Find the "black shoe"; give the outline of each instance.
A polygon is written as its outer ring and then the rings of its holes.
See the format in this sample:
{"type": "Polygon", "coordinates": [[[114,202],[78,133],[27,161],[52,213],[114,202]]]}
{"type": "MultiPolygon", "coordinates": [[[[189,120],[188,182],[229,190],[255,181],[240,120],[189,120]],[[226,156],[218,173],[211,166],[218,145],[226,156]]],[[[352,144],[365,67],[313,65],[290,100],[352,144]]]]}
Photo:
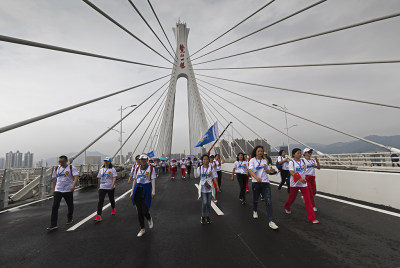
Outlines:
{"type": "Polygon", "coordinates": [[[69,220],[66,222],[66,225],[71,225],[73,223],[73,219],[69,220]]]}
{"type": "Polygon", "coordinates": [[[280,184],[278,187],[278,190],[281,190],[282,186],[280,184]]]}
{"type": "Polygon", "coordinates": [[[204,225],[206,223],[205,219],[206,218],[202,216],[200,222],[200,223],[204,225]]]}
{"type": "Polygon", "coordinates": [[[246,205],[246,201],[244,199],[241,204],[244,205],[246,205]]]}
{"type": "Polygon", "coordinates": [[[212,223],[210,217],[206,217],[206,222],[207,224],[211,224],[212,223]]]}
{"type": "Polygon", "coordinates": [[[51,227],[47,227],[47,231],[50,231],[48,232],[58,229],[58,226],[49,226],[51,227]]]}

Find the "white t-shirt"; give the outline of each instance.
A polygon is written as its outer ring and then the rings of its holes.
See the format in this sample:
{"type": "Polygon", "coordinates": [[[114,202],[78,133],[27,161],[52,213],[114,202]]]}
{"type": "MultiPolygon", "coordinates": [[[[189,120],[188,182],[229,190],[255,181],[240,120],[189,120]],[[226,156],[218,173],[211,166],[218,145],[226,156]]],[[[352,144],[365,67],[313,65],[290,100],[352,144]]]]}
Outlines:
{"type": "MultiPolygon", "coordinates": [[[[100,189],[103,189],[110,190],[113,180],[114,177],[117,177],[117,173],[115,169],[116,168],[101,168],[99,171],[98,176],[96,177],[100,178],[100,189]]],[[[115,184],[114,187],[115,189],[115,184]]]]}
{"type": "Polygon", "coordinates": [[[302,158],[302,160],[305,165],[305,175],[315,176],[315,168],[317,165],[317,164],[315,160],[316,159],[312,159],[308,160],[306,158],[302,158]]]}
{"type": "Polygon", "coordinates": [[[164,167],[166,166],[166,163],[165,162],[161,162],[161,166],[164,167]]]}
{"type": "Polygon", "coordinates": [[[131,169],[130,176],[133,176],[137,166],[138,166],[138,164],[134,164],[131,169]]]}
{"type": "Polygon", "coordinates": [[[234,165],[235,171],[235,173],[243,174],[247,174],[248,165],[247,161],[235,161],[234,165]]]}
{"type": "Polygon", "coordinates": [[[181,159],[180,164],[181,169],[186,169],[186,161],[182,160],[181,159]]]}
{"type": "Polygon", "coordinates": [[[177,166],[177,162],[171,162],[170,165],[172,167],[176,167],[177,166]]]}
{"type": "Polygon", "coordinates": [[[221,165],[218,160],[214,160],[214,166],[216,170],[217,171],[221,171],[221,167],[222,163],[221,161],[221,165]]]}
{"type": "MultiPolygon", "coordinates": [[[[304,180],[305,176],[305,165],[303,161],[301,159],[300,162],[299,162],[293,159],[289,163],[289,171],[293,171],[296,173],[298,172],[304,180]]],[[[295,183],[294,180],[293,176],[291,174],[290,179],[290,187],[307,187],[307,183],[302,183],[300,180],[295,183]]]]}
{"type": "MultiPolygon", "coordinates": [[[[288,162],[284,162],[282,165],[282,170],[289,170],[289,164],[288,162]]],[[[279,156],[278,155],[278,160],[276,161],[280,162],[286,159],[287,158],[288,158],[285,154],[285,157],[279,156]]]]}
{"type": "Polygon", "coordinates": [[[72,171],[70,165],[64,168],[59,165],[57,169],[58,170],[54,169],[52,176],[54,178],[56,178],[56,182],[55,191],[60,192],[70,192],[70,189],[73,185],[74,180],[73,176],[75,176],[79,175],[79,173],[77,169],[73,166],[72,167],[72,171]]]}
{"type": "Polygon", "coordinates": [[[212,192],[213,182],[212,183],[213,178],[218,178],[218,176],[215,169],[211,167],[211,165],[210,164],[208,168],[204,168],[203,166],[197,168],[197,172],[200,176],[201,193],[202,192],[207,193],[212,192]],[[212,187],[208,189],[206,186],[203,185],[206,183],[206,179],[212,187]]]}
{"type": "Polygon", "coordinates": [[[140,167],[136,172],[136,168],[135,171],[133,178],[137,180],[137,183],[145,184],[150,183],[152,182],[150,181],[156,178],[156,173],[153,166],[153,168],[151,168],[151,167],[149,164],[146,170],[142,170],[140,167]],[[151,173],[151,169],[154,169],[153,170],[151,173]]]}
{"type": "MultiPolygon", "coordinates": [[[[257,160],[257,158],[252,158],[249,163],[249,165],[248,169],[252,170],[262,181],[263,182],[269,183],[268,175],[267,173],[268,167],[268,163],[266,159],[257,160]]],[[[257,182],[257,181],[253,176],[252,178],[252,182],[257,182]]]]}
{"type": "Polygon", "coordinates": [[[190,160],[188,160],[187,159],[186,164],[187,167],[191,166],[191,162],[190,164],[191,161],[193,165],[193,162],[190,160]]]}

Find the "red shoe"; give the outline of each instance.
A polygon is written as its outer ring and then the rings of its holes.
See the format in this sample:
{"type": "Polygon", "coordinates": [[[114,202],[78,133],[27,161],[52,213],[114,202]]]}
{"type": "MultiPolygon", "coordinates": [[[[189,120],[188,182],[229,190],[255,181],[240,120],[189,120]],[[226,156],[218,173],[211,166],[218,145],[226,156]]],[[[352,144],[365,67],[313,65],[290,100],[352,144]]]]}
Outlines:
{"type": "Polygon", "coordinates": [[[99,215],[98,215],[94,218],[94,222],[95,221],[101,222],[102,221],[102,217],[99,215]]]}
{"type": "Polygon", "coordinates": [[[111,209],[111,215],[115,215],[115,209],[111,209]]]}

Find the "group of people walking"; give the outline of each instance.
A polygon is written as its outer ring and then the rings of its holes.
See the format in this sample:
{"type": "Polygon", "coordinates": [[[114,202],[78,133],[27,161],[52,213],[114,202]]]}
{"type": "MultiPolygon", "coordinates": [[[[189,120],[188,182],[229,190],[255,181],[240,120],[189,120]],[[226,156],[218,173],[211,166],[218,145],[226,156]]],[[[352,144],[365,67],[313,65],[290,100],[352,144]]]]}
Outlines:
{"type": "MultiPolygon", "coordinates": [[[[289,195],[284,205],[284,209],[287,214],[291,214],[291,207],[297,196],[299,190],[302,194],[307,214],[307,219],[313,223],[319,223],[315,214],[317,210],[314,198],[316,194],[315,169],[319,169],[320,165],[317,157],[312,158],[313,149],[307,148],[302,151],[296,147],[292,152],[292,160],[287,156],[284,150],[280,151],[276,166],[280,173],[282,179],[277,189],[281,190],[282,186],[286,183],[289,195]]],[[[231,180],[236,175],[240,190],[239,195],[240,202],[245,205],[249,178],[251,178],[251,187],[253,194],[253,218],[258,219],[258,200],[265,201],[269,227],[275,230],[279,228],[274,219],[273,215],[270,180],[268,176],[277,172],[272,166],[271,160],[266,154],[262,146],[255,146],[249,160],[245,153],[239,153],[233,167],[231,180]]],[[[155,197],[155,180],[161,170],[165,173],[168,168],[171,172],[171,179],[174,179],[178,166],[177,161],[173,158],[170,163],[149,161],[148,156],[144,154],[135,156],[136,163],[132,166],[128,182],[132,182],[130,197],[132,204],[136,206],[140,230],[137,236],[141,237],[145,232],[145,218],[149,228],[153,228],[154,223],[150,213],[151,200],[155,197]]],[[[179,162],[183,179],[190,176],[192,166],[196,167],[194,174],[200,180],[198,190],[198,198],[202,200],[200,224],[210,224],[211,202],[217,202],[217,193],[221,193],[222,175],[221,167],[224,161],[218,154],[214,156],[205,154],[199,160],[183,159],[179,162]]],[[[64,155],[59,157],[59,166],[55,168],[52,176],[54,197],[51,218],[51,224],[47,229],[51,231],[57,229],[58,211],[62,197],[68,205],[67,226],[73,223],[73,192],[77,184],[79,173],[75,167],[68,164],[68,158],[64,155]]],[[[108,195],[111,206],[111,215],[116,215],[115,200],[115,187],[117,174],[110,157],[105,157],[103,166],[98,173],[98,195],[97,214],[93,221],[102,222],[102,213],[105,196],[108,195]]]]}

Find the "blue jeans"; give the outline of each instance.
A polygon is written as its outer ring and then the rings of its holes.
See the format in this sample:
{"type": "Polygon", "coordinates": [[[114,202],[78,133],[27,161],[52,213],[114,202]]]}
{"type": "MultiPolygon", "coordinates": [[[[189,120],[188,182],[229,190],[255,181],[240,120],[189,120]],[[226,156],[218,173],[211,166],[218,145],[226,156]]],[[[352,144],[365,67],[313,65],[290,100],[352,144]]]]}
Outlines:
{"type": "Polygon", "coordinates": [[[252,183],[253,197],[253,210],[257,212],[258,202],[258,201],[260,194],[265,198],[266,206],[267,213],[269,221],[273,221],[273,214],[272,205],[271,192],[270,183],[262,182],[254,182],[252,183]]]}
{"type": "Polygon", "coordinates": [[[211,211],[211,202],[212,194],[211,192],[207,193],[203,193],[202,191],[201,195],[202,203],[202,214],[209,214],[211,211]]]}

